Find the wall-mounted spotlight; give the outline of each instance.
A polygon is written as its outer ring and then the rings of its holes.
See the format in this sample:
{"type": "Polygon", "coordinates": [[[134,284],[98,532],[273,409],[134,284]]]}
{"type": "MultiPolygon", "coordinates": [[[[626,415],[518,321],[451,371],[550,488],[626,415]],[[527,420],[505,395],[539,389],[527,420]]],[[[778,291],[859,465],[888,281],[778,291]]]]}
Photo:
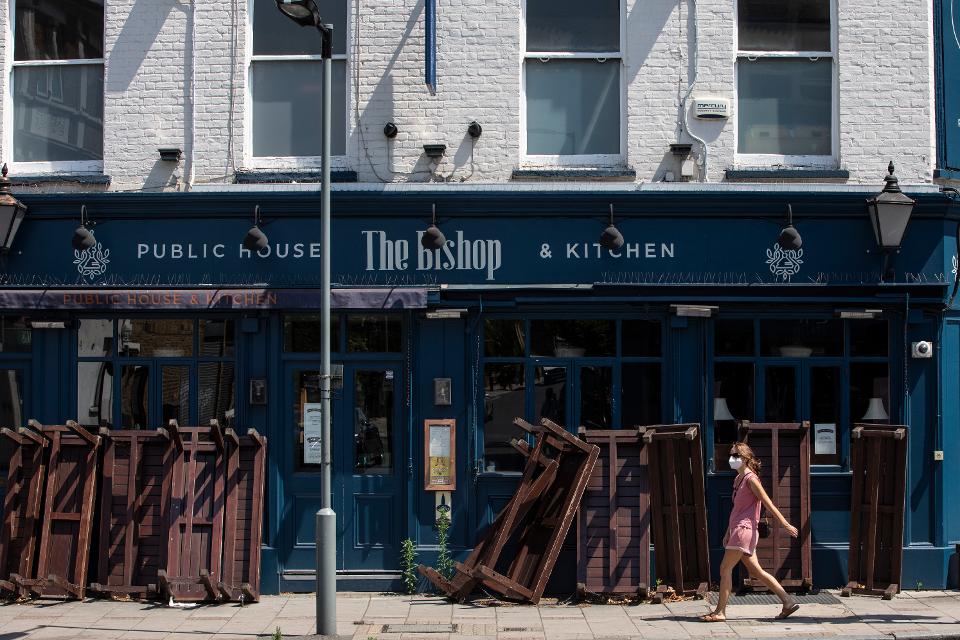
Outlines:
{"type": "Polygon", "coordinates": [[[432,160],[440,160],[444,155],[446,148],[446,144],[424,144],[423,147],[425,155],[432,160]]]}
{"type": "Polygon", "coordinates": [[[90,228],[96,225],[87,219],[86,205],[81,205],[81,225],[75,229],[72,240],[72,245],[77,251],[81,251],[92,248],[96,245],[96,240],[90,228]]]}
{"type": "Polygon", "coordinates": [[[611,251],[620,249],[624,243],[624,237],[614,224],[613,215],[614,206],[610,203],[609,207],[610,213],[608,225],[602,233],[599,241],[602,247],[611,251]]]}
{"type": "Polygon", "coordinates": [[[481,136],[483,131],[482,126],[478,122],[474,120],[468,126],[467,130],[468,134],[471,138],[476,139],[481,136]]]}
{"type": "Polygon", "coordinates": [[[168,162],[179,162],[182,156],[182,149],[178,148],[159,148],[158,151],[161,161],[168,162]]]}
{"type": "Polygon", "coordinates": [[[786,250],[799,250],[802,246],[802,239],[799,233],[792,223],[792,205],[787,204],[788,215],[787,226],[782,229],[779,235],[777,242],[781,249],[786,250]]]}
{"type": "Polygon", "coordinates": [[[398,128],[396,124],[392,121],[385,124],[383,130],[384,135],[389,139],[392,139],[396,137],[398,133],[398,128]]]}
{"type": "Polygon", "coordinates": [[[436,225],[436,216],[435,203],[432,206],[432,223],[423,234],[421,237],[421,245],[426,249],[433,250],[442,248],[446,243],[446,239],[443,233],[436,225]]]}
{"type": "Polygon", "coordinates": [[[260,228],[261,221],[260,210],[260,206],[256,205],[254,213],[255,217],[254,224],[248,231],[243,241],[244,248],[252,252],[262,250],[268,246],[268,239],[266,235],[260,228]]]}

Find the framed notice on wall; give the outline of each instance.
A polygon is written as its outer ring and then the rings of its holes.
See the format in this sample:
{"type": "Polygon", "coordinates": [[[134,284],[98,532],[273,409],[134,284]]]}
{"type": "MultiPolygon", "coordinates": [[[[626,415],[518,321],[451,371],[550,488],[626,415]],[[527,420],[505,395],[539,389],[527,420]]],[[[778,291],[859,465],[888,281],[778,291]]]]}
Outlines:
{"type": "Polygon", "coordinates": [[[431,420],[424,420],[424,456],[425,482],[424,489],[428,491],[455,491],[455,466],[456,462],[455,445],[456,420],[444,419],[431,420]]]}

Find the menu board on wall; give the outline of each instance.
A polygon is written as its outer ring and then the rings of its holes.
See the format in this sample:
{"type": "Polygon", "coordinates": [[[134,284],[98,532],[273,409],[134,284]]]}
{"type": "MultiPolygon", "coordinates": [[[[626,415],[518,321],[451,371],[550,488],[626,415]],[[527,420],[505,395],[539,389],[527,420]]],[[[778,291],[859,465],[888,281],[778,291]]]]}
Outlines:
{"type": "Polygon", "coordinates": [[[456,464],[455,439],[456,421],[451,419],[424,420],[424,448],[425,482],[424,489],[428,491],[451,491],[455,489],[455,468],[456,464]]]}
{"type": "Polygon", "coordinates": [[[303,430],[304,434],[303,451],[303,464],[322,464],[322,459],[321,447],[322,439],[322,407],[321,403],[303,403],[303,430]]]}

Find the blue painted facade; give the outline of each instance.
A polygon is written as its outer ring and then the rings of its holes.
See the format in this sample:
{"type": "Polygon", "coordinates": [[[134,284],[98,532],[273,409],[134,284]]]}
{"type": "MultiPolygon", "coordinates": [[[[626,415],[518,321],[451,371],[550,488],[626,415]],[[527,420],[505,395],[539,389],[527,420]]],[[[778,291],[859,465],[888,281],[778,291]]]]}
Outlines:
{"type": "MultiPolygon", "coordinates": [[[[336,311],[334,361],[344,364],[344,383],[335,400],[335,507],[340,516],[342,586],[382,588],[395,582],[400,540],[415,540],[423,562],[435,556],[434,496],[423,490],[423,420],[448,417],[457,420],[457,488],[452,497],[453,539],[460,556],[511,495],[518,477],[485,464],[485,367],[512,363],[527,369],[558,367],[571,373],[565,409],[572,429],[577,422],[588,368],[610,368],[614,390],[610,418],[616,426],[628,426],[626,363],[658,367],[661,421],[704,423],[706,459],[713,458],[716,339],[719,322],[837,322],[840,354],[806,358],[761,352],[724,359],[751,365],[758,376],[750,411],[759,417],[770,402],[764,388],[768,368],[790,369],[796,377],[797,420],[814,395],[809,369],[834,366],[844,390],[857,363],[881,364],[889,374],[889,419],[911,425],[909,482],[904,547],[904,584],[945,588],[960,533],[960,508],[948,488],[960,480],[955,462],[960,451],[960,310],[945,308],[956,278],[956,234],[960,216],[948,197],[929,189],[906,191],[918,201],[900,253],[893,258],[894,276],[881,279],[882,256],[876,251],[865,206],[868,190],[706,191],[598,189],[594,191],[453,190],[377,191],[341,189],[333,193],[333,280],[344,301],[336,311]],[[532,321],[589,319],[615,323],[610,352],[537,355],[529,341],[512,357],[485,354],[488,320],[532,321]],[[354,473],[357,400],[371,378],[390,390],[391,472],[378,477],[354,473]],[[839,310],[877,309],[888,327],[885,355],[859,358],[853,352],[859,326],[838,318],[839,310]],[[399,340],[377,350],[355,348],[352,317],[388,318],[399,340]],[[647,320],[658,326],[660,350],[656,356],[628,354],[626,323],[647,320]],[[783,254],[774,246],[789,202],[804,243],[802,253],[783,254]],[[450,250],[428,253],[418,244],[433,203],[450,250]],[[615,255],[596,245],[611,203],[627,245],[615,255]],[[671,304],[717,306],[711,318],[678,317],[671,304]],[[452,405],[434,405],[435,378],[452,379],[452,405]],[[910,344],[925,339],[936,345],[932,359],[910,358],[910,344]],[[430,319],[427,310],[460,309],[459,318],[430,319]],[[384,293],[380,298],[348,295],[360,289],[384,293]],[[934,450],[945,451],[945,462],[933,462],[934,450]],[[390,297],[388,291],[419,294],[390,297]]],[[[319,367],[319,353],[289,349],[285,320],[319,308],[319,197],[314,192],[251,191],[186,194],[107,194],[21,195],[29,213],[4,264],[0,290],[5,314],[73,322],[66,330],[33,330],[32,351],[0,354],[0,368],[18,369],[24,378],[23,414],[51,424],[75,417],[78,400],[77,318],[227,318],[235,321],[236,423],[266,432],[270,442],[262,576],[264,592],[313,589],[313,514],[319,506],[319,473],[300,466],[293,408],[309,396],[299,382],[319,367]],[[260,205],[271,249],[260,256],[241,250],[255,205],[260,205]],[[96,253],[75,253],[68,242],[85,204],[99,245],[96,253]],[[267,380],[265,405],[248,398],[249,379],[267,380]]],[[[812,481],[814,582],[834,588],[846,581],[850,478],[845,458],[850,423],[860,418],[844,399],[837,464],[816,466],[812,481]]],[[[716,563],[730,499],[731,472],[707,467],[709,533],[716,563]]],[[[573,591],[574,547],[572,537],[553,577],[555,591],[573,591]]],[[[516,408],[535,419],[539,397],[529,393],[516,408]]]]}

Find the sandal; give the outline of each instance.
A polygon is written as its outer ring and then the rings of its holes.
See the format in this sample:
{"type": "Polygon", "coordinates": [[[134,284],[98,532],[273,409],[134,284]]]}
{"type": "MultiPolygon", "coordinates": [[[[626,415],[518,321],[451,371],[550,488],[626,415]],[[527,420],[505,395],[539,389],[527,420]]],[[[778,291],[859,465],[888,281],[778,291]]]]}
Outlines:
{"type": "Polygon", "coordinates": [[[794,613],[799,610],[800,606],[798,603],[794,602],[788,606],[785,606],[781,612],[774,619],[785,619],[794,613]]]}
{"type": "Polygon", "coordinates": [[[725,616],[721,614],[713,612],[699,617],[700,621],[712,623],[717,622],[725,622],[725,616]]]}

